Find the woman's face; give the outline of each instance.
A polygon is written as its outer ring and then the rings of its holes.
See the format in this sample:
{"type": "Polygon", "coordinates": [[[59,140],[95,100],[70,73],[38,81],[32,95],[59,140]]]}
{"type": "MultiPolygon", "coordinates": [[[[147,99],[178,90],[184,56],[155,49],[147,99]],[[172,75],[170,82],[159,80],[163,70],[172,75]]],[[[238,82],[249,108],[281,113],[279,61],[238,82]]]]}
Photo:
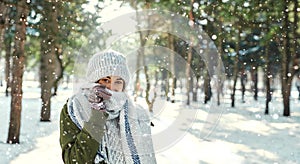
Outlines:
{"type": "Polygon", "coordinates": [[[108,77],[101,78],[98,82],[99,84],[107,86],[105,87],[109,89],[110,89],[110,90],[118,92],[122,92],[125,84],[124,85],[124,81],[121,77],[117,76],[106,76],[108,77]]]}

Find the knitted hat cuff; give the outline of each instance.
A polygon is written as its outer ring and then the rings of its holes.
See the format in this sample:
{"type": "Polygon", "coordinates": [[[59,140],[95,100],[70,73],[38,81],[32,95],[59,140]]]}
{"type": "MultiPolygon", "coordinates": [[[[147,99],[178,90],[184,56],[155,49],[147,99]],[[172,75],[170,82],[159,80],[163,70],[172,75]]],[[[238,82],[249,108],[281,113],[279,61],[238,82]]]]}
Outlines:
{"type": "Polygon", "coordinates": [[[108,67],[104,69],[100,69],[94,70],[91,74],[87,75],[87,78],[89,82],[94,83],[92,82],[96,82],[100,79],[109,76],[118,76],[122,78],[124,81],[126,86],[129,81],[130,78],[127,71],[127,68],[121,65],[119,66],[108,66],[108,67]]]}

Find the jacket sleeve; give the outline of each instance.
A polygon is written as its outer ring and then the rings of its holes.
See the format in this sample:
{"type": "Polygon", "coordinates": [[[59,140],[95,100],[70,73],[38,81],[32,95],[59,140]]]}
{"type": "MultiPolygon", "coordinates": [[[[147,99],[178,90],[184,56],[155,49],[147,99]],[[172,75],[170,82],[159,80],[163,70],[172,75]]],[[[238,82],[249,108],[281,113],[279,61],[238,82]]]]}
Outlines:
{"type": "Polygon", "coordinates": [[[94,139],[91,136],[84,128],[81,130],[75,125],[68,114],[67,109],[67,103],[66,103],[63,108],[60,115],[60,145],[62,149],[62,156],[64,163],[68,164],[75,163],[85,164],[86,163],[93,163],[99,147],[99,143],[94,139]]]}

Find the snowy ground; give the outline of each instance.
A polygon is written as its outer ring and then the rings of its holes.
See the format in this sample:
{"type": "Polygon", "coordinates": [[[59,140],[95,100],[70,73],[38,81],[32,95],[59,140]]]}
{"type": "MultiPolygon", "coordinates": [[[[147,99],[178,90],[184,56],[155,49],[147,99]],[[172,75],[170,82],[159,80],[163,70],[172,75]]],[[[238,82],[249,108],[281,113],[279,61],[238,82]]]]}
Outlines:
{"type": "MultiPolygon", "coordinates": [[[[296,98],[297,94],[294,89],[292,94],[291,107],[291,117],[282,117],[282,101],[278,93],[274,95],[273,99],[270,105],[270,115],[264,115],[264,97],[260,96],[258,101],[254,101],[251,94],[246,95],[246,103],[241,102],[239,95],[237,97],[236,108],[231,108],[229,99],[225,96],[224,101],[221,106],[222,112],[219,122],[210,136],[204,138],[200,136],[209,114],[209,105],[200,105],[200,109],[187,108],[181,104],[164,104],[164,109],[155,115],[154,124],[154,135],[165,130],[179,117],[178,113],[179,109],[185,108],[190,111],[197,110],[197,118],[190,129],[185,133],[183,138],[174,143],[164,150],[157,153],[157,157],[158,163],[168,164],[181,163],[196,164],[201,163],[238,163],[277,163],[292,164],[300,163],[300,101],[296,98]]],[[[38,163],[61,164],[61,150],[59,144],[59,113],[63,104],[72,93],[71,89],[60,89],[57,97],[52,98],[52,111],[51,115],[52,121],[43,123],[39,122],[40,112],[40,104],[38,83],[33,84],[25,82],[22,115],[21,135],[20,138],[21,143],[17,145],[12,145],[6,144],[10,105],[10,98],[4,97],[4,87],[0,87],[0,104],[1,108],[0,117],[0,164],[38,163]]],[[[215,112],[216,116],[220,113],[215,112]]],[[[200,104],[193,104],[195,106],[200,104]]]]}

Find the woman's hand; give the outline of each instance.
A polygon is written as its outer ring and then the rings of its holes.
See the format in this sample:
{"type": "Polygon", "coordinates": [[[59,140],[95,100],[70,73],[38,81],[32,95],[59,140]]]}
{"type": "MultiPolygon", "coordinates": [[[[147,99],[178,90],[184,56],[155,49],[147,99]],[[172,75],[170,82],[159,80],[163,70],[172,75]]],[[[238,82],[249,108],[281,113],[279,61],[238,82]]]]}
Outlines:
{"type": "Polygon", "coordinates": [[[105,110],[105,103],[104,105],[103,100],[109,100],[111,98],[112,94],[106,89],[104,85],[97,85],[93,87],[92,87],[90,92],[88,96],[88,101],[91,103],[92,109],[99,110],[105,110]]]}

